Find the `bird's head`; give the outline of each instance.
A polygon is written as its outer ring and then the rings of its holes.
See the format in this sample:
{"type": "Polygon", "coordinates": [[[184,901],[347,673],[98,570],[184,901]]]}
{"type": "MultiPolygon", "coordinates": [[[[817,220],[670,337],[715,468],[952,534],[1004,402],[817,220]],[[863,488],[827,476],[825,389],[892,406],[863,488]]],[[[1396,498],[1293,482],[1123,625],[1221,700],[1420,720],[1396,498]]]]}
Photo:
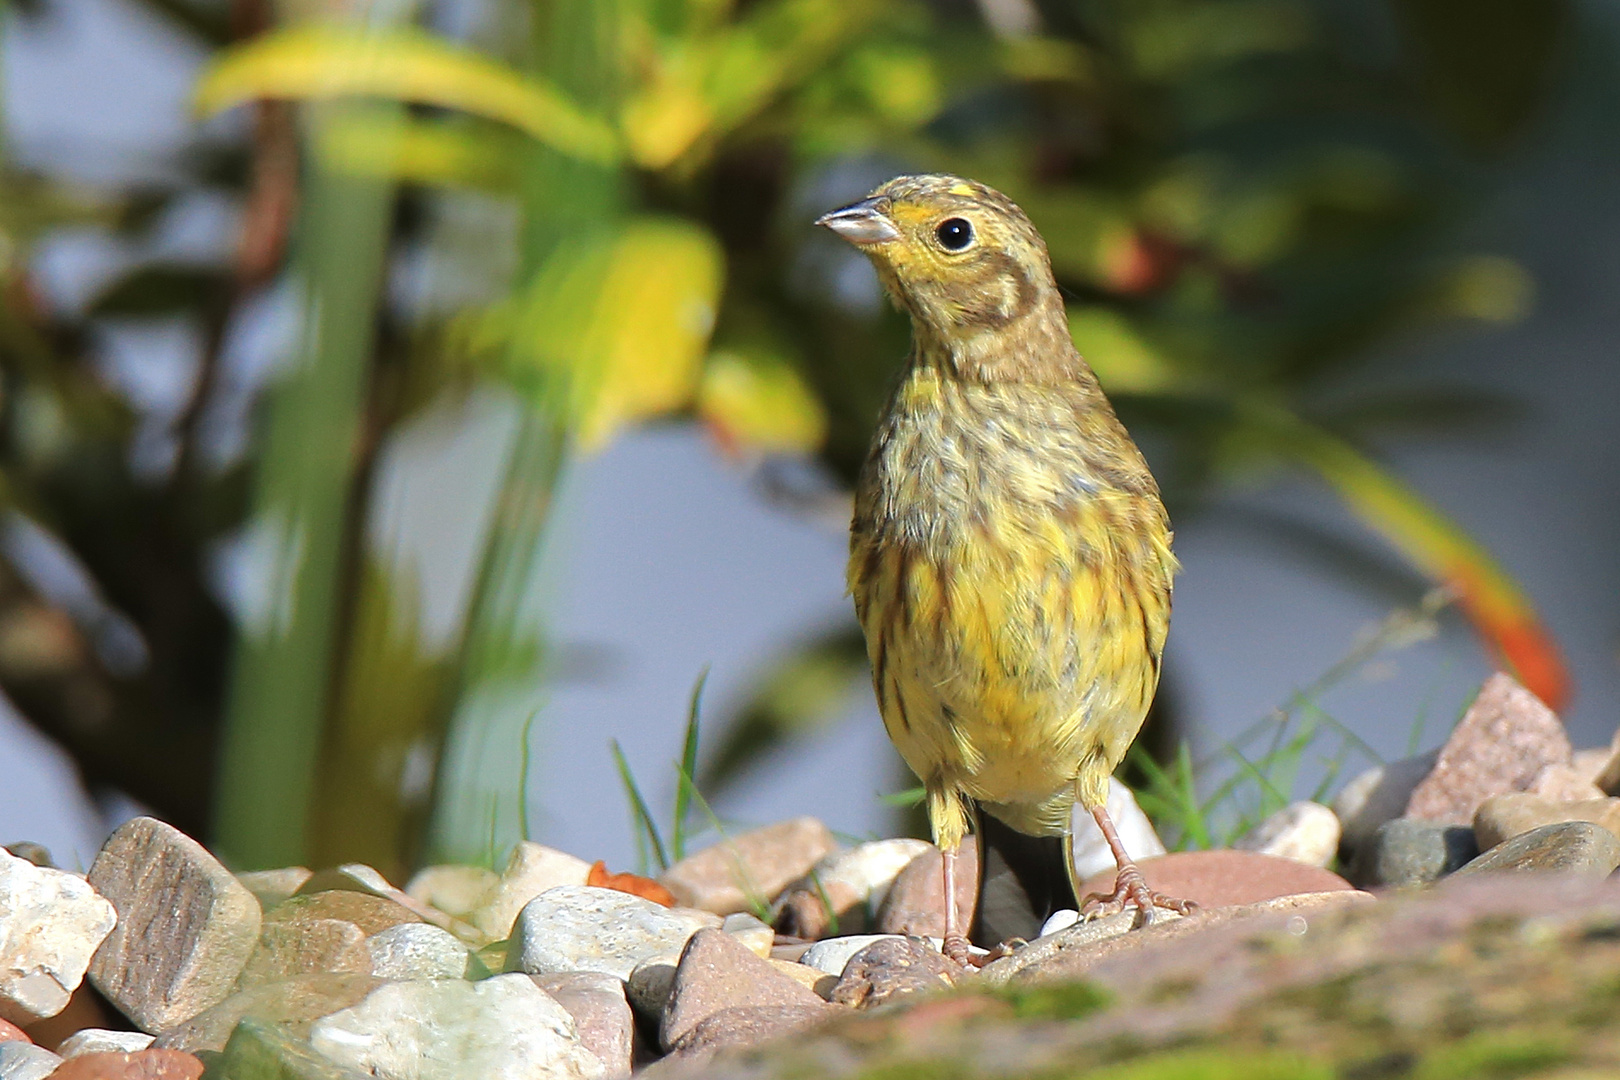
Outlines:
{"type": "Polygon", "coordinates": [[[893,178],[864,199],[824,215],[816,221],[868,254],[890,296],[911,315],[917,331],[955,350],[987,347],[995,340],[1026,336],[1055,323],[1066,341],[1066,323],[1044,242],[1026,215],[1006,196],[982,184],[947,175],[918,175],[893,178]]]}

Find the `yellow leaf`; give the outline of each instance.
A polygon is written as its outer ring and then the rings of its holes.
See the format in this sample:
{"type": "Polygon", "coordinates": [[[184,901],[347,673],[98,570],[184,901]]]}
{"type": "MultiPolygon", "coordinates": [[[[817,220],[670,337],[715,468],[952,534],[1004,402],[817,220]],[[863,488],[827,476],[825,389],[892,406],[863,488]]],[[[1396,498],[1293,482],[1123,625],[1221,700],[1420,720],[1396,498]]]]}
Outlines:
{"type": "Polygon", "coordinates": [[[714,352],[706,365],[698,391],[698,411],[728,448],[745,447],[756,451],[812,452],[820,447],[826,436],[827,418],[817,398],[792,366],[778,358],[727,350],[714,352]]]}
{"type": "Polygon", "coordinates": [[[565,409],[580,447],[598,449],[624,424],[679,409],[691,399],[714,320],[723,274],[723,253],[714,237],[698,225],[674,219],[640,218],[614,230],[572,237],[559,244],[517,302],[518,308],[495,321],[510,337],[513,358],[538,368],[546,388],[565,387],[565,409]]]}
{"type": "Polygon", "coordinates": [[[256,99],[320,100],[351,96],[367,96],[453,108],[508,124],[564,154],[603,164],[614,164],[619,156],[617,135],[607,123],[582,111],[559,90],[535,76],[521,74],[476,53],[423,33],[400,29],[371,32],[325,25],[309,25],[271,33],[229,50],[204,73],[193,96],[196,109],[206,115],[256,99]]]}

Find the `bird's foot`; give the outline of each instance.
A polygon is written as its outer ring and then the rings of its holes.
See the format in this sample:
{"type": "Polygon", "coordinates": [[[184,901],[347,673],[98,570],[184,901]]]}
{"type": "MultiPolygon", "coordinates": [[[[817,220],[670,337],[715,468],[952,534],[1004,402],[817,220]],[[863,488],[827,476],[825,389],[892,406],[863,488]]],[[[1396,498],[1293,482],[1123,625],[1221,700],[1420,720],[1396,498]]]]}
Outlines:
{"type": "Polygon", "coordinates": [[[962,933],[946,933],[942,941],[941,950],[945,957],[963,966],[973,966],[973,957],[971,947],[966,937],[962,933]]]}
{"type": "Polygon", "coordinates": [[[1156,910],[1161,908],[1185,916],[1193,913],[1199,908],[1195,902],[1172,897],[1151,889],[1138,868],[1131,862],[1120,867],[1113,894],[1092,893],[1084,898],[1081,905],[1082,916],[1088,920],[1119,913],[1133,906],[1137,910],[1136,927],[1152,924],[1156,910]]]}

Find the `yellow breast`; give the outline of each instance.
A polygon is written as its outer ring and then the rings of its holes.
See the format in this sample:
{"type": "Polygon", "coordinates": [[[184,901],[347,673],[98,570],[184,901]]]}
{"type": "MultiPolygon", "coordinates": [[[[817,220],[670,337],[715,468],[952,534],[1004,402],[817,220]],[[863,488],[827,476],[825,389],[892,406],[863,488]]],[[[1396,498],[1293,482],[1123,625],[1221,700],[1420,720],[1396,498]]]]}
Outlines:
{"type": "Polygon", "coordinates": [[[974,797],[1016,828],[1033,833],[1061,833],[1076,794],[1089,805],[1105,797],[1106,781],[1139,729],[1154,691],[1168,620],[1173,560],[1167,520],[1145,464],[1101,399],[1056,392],[1051,387],[963,385],[924,367],[911,373],[891,404],[858,488],[848,581],[866,637],[884,724],[906,762],[926,783],[974,797]]]}

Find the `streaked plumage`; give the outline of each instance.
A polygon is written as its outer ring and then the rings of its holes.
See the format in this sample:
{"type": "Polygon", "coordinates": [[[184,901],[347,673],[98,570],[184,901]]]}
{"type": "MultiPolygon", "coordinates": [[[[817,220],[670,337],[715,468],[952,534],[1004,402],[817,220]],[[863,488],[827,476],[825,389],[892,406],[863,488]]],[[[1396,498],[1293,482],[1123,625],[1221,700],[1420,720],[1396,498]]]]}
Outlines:
{"type": "Polygon", "coordinates": [[[929,818],[939,847],[954,852],[968,829],[970,799],[1021,834],[1066,835],[1075,799],[1089,809],[1103,806],[1109,777],[1139,730],[1157,685],[1176,565],[1167,517],[1149,469],[1072,342],[1043,241],[1022,211],[995,190],[950,176],[913,176],[892,180],[867,199],[821,219],[869,254],[889,294],[912,318],[914,349],[880,421],[856,491],[848,581],[868,645],[877,697],[888,734],[927,789],[929,818]]]}

